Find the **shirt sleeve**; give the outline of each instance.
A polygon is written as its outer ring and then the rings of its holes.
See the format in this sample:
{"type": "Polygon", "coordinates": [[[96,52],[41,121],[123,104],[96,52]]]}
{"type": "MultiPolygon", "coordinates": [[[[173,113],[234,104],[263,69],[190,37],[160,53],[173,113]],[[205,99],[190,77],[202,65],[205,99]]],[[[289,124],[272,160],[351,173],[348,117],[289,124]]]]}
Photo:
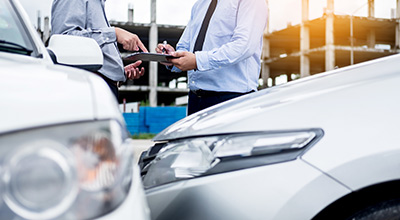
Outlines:
{"type": "Polygon", "coordinates": [[[192,40],[190,34],[194,17],[193,17],[198,6],[200,1],[197,1],[193,6],[191,12],[191,16],[189,21],[183,33],[178,42],[176,47],[176,51],[190,51],[190,41],[192,40]]]}
{"type": "MultiPolygon", "coordinates": [[[[176,51],[189,51],[190,49],[190,43],[189,32],[191,32],[187,29],[190,28],[190,21],[189,23],[185,29],[176,47],[176,51]]],[[[174,66],[171,69],[170,67],[171,72],[183,72],[180,69],[174,66]]]]}
{"type": "MultiPolygon", "coordinates": [[[[106,26],[104,28],[92,29],[87,27],[88,11],[89,11],[88,4],[88,0],[54,0],[52,7],[52,17],[51,21],[52,31],[53,34],[64,34],[80,36],[92,38],[98,43],[100,47],[106,44],[116,42],[116,37],[115,28],[106,26]]],[[[93,12],[91,13],[103,13],[101,12],[93,12]]]]}
{"type": "Polygon", "coordinates": [[[259,48],[260,42],[262,39],[267,20],[267,10],[265,0],[242,0],[239,4],[237,12],[237,23],[230,41],[218,48],[216,48],[210,51],[196,51],[196,61],[198,70],[202,71],[206,71],[237,63],[253,55],[259,48]]]}
{"type": "MultiPolygon", "coordinates": [[[[196,6],[197,8],[200,1],[197,1],[193,6],[191,12],[191,16],[189,21],[183,33],[178,42],[176,47],[176,51],[190,51],[190,44],[191,38],[190,34],[192,26],[193,18],[194,12],[195,14],[196,6]]],[[[173,72],[182,72],[180,69],[174,66],[173,67],[169,69],[173,72]]]]}

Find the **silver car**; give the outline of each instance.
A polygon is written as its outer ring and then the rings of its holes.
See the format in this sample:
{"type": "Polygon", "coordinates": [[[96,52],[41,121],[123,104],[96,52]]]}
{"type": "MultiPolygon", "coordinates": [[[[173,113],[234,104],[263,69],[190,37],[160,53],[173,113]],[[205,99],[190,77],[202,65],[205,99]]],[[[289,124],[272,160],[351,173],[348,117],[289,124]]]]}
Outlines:
{"type": "Polygon", "coordinates": [[[142,155],[140,164],[147,197],[151,211],[152,219],[227,219],[231,220],[268,219],[400,219],[400,103],[396,98],[400,93],[400,54],[308,77],[241,97],[204,110],[181,120],[163,131],[154,138],[156,144],[142,155]]]}
{"type": "Polygon", "coordinates": [[[125,123],[115,98],[106,84],[101,78],[87,71],[67,66],[94,70],[101,67],[103,60],[100,48],[93,39],[70,36],[55,36],[50,39],[48,51],[44,46],[17,0],[0,0],[0,219],[18,220],[29,219],[43,220],[48,219],[72,220],[85,219],[105,219],[109,220],[132,219],[149,220],[149,212],[138,168],[134,163],[132,142],[127,131],[125,123]]]}

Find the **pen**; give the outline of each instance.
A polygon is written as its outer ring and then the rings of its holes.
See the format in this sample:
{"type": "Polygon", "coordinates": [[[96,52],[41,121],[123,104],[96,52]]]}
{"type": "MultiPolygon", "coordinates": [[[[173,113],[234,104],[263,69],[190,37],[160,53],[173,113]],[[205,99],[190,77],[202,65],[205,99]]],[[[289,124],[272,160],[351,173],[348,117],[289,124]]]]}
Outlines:
{"type": "Polygon", "coordinates": [[[167,42],[165,39],[163,42],[163,46],[164,46],[162,50],[163,53],[166,53],[166,49],[165,48],[167,44],[167,42]]]}

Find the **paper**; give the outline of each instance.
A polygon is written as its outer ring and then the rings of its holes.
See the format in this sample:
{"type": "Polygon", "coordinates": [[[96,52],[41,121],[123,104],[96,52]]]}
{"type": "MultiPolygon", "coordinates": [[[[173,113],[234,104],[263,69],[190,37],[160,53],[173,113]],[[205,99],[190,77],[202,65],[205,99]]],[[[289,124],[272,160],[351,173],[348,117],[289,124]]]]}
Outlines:
{"type": "Polygon", "coordinates": [[[123,58],[125,60],[134,62],[138,60],[147,61],[162,62],[166,63],[170,63],[171,62],[166,59],[169,58],[178,58],[171,55],[154,53],[150,53],[138,52],[139,53],[134,53],[127,56],[123,58]]]}

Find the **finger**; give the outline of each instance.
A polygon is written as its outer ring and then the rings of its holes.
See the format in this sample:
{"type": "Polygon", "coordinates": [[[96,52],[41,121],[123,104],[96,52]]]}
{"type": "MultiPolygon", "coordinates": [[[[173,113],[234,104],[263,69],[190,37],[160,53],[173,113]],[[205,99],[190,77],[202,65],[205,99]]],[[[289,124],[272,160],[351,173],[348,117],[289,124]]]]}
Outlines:
{"type": "Polygon", "coordinates": [[[179,65],[181,63],[182,57],[177,58],[169,59],[170,62],[174,65],[179,65]]]}
{"type": "Polygon", "coordinates": [[[157,53],[163,53],[163,48],[161,48],[161,49],[157,47],[156,50],[157,53]]]}
{"type": "Polygon", "coordinates": [[[144,74],[144,69],[143,66],[139,72],[139,77],[143,76],[144,74]]]}
{"type": "Polygon", "coordinates": [[[129,44],[123,44],[123,48],[126,50],[131,51],[129,44]]]}
{"type": "Polygon", "coordinates": [[[130,47],[132,51],[137,51],[139,50],[137,46],[137,39],[135,35],[133,35],[129,40],[129,47],[130,47]]]}
{"type": "Polygon", "coordinates": [[[141,62],[143,61],[139,60],[126,66],[125,67],[126,70],[131,70],[133,68],[137,67],[143,63],[141,62]]]}
{"type": "Polygon", "coordinates": [[[137,67],[143,63],[141,62],[143,61],[139,60],[134,63],[133,64],[134,67],[137,67]]]}
{"type": "Polygon", "coordinates": [[[131,74],[131,79],[135,79],[136,78],[135,75],[136,77],[135,69],[132,69],[131,74]]]}
{"type": "Polygon", "coordinates": [[[161,64],[167,66],[171,66],[173,64],[169,62],[160,62],[161,64]]]}
{"type": "Polygon", "coordinates": [[[159,43],[157,46],[157,48],[161,50],[165,48],[164,45],[164,44],[159,43]]]}
{"type": "Polygon", "coordinates": [[[136,41],[135,43],[135,39],[131,39],[130,42],[130,44],[129,44],[132,51],[138,51],[136,41]]]}
{"type": "Polygon", "coordinates": [[[172,55],[175,51],[175,50],[172,46],[168,45],[166,45],[165,49],[167,53],[167,54],[172,55]]]}
{"type": "Polygon", "coordinates": [[[148,50],[147,49],[141,41],[142,40],[138,39],[138,46],[141,50],[142,49],[143,52],[148,52],[148,50]]]}
{"type": "Polygon", "coordinates": [[[137,68],[135,68],[135,73],[134,78],[137,79],[140,77],[139,74],[139,69],[137,68]]]}
{"type": "Polygon", "coordinates": [[[171,54],[172,56],[177,57],[183,57],[185,54],[185,52],[175,52],[171,54]]]}

